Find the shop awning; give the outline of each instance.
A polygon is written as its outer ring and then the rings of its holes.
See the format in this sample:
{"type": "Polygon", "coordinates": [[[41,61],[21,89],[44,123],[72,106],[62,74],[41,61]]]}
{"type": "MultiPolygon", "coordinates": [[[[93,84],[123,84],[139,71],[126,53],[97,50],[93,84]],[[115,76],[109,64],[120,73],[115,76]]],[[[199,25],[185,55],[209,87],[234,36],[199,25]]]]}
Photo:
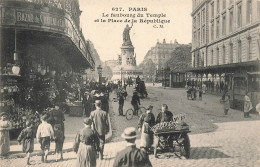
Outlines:
{"type": "Polygon", "coordinates": [[[192,68],[187,70],[187,72],[202,73],[218,73],[227,71],[234,70],[241,68],[254,67],[259,68],[260,64],[260,60],[256,60],[252,61],[244,62],[237,63],[227,64],[211,66],[203,67],[192,68]]]}

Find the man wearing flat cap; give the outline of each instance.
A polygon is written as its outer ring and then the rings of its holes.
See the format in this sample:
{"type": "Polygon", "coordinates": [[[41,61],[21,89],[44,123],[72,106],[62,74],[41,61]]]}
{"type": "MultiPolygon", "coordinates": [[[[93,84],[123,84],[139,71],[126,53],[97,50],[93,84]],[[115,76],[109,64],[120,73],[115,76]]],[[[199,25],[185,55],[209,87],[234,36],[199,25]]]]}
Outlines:
{"type": "Polygon", "coordinates": [[[93,130],[97,132],[100,142],[100,154],[99,158],[102,160],[103,159],[103,155],[105,140],[105,135],[108,133],[109,129],[108,116],[107,112],[103,111],[101,108],[101,100],[96,100],[95,103],[96,110],[92,111],[90,115],[90,117],[93,122],[93,130]]]}
{"type": "Polygon", "coordinates": [[[137,148],[136,147],[135,141],[136,139],[136,131],[134,127],[129,127],[127,128],[126,128],[121,136],[121,137],[125,139],[127,143],[126,144],[126,148],[118,153],[115,158],[115,160],[113,166],[116,167],[152,167],[152,165],[149,159],[149,158],[148,154],[144,151],[137,148]]]}

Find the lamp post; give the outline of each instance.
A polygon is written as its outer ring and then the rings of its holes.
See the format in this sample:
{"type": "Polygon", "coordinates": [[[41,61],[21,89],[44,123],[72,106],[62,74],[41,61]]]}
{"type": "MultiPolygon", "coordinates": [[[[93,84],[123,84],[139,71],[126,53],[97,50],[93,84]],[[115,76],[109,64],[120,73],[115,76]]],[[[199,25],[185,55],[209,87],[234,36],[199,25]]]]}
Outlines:
{"type": "Polygon", "coordinates": [[[95,80],[94,79],[94,73],[95,69],[91,69],[91,81],[95,80]]]}
{"type": "Polygon", "coordinates": [[[122,72],[123,68],[121,66],[120,70],[120,74],[121,82],[121,88],[123,86],[122,83],[123,85],[122,76],[122,72]]]}
{"type": "Polygon", "coordinates": [[[99,77],[99,88],[101,85],[101,80],[102,72],[102,68],[100,64],[97,68],[98,73],[99,77]]]}
{"type": "Polygon", "coordinates": [[[162,86],[164,87],[165,86],[164,79],[165,79],[164,76],[164,68],[162,66],[162,86]]]}

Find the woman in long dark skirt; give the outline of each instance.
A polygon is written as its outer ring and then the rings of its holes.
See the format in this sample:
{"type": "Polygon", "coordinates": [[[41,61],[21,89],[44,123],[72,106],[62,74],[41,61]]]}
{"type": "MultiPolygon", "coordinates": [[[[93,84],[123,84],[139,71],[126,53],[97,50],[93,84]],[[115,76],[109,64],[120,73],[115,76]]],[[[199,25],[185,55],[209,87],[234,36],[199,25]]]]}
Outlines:
{"type": "Polygon", "coordinates": [[[73,145],[74,150],[77,154],[76,167],[96,167],[96,164],[97,152],[99,149],[99,140],[97,134],[91,128],[91,126],[92,122],[90,118],[85,118],[84,121],[84,126],[86,126],[82,129],[80,131],[76,136],[74,146],[73,145]]]}

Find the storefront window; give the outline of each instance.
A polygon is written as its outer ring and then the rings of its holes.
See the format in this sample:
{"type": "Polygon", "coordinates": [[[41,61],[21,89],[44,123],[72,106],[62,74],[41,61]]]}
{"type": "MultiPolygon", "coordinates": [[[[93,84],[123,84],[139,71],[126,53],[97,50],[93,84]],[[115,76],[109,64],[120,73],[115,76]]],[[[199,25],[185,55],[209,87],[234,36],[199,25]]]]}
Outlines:
{"type": "Polygon", "coordinates": [[[248,86],[249,92],[253,92],[260,91],[260,75],[249,75],[248,86]]]}

